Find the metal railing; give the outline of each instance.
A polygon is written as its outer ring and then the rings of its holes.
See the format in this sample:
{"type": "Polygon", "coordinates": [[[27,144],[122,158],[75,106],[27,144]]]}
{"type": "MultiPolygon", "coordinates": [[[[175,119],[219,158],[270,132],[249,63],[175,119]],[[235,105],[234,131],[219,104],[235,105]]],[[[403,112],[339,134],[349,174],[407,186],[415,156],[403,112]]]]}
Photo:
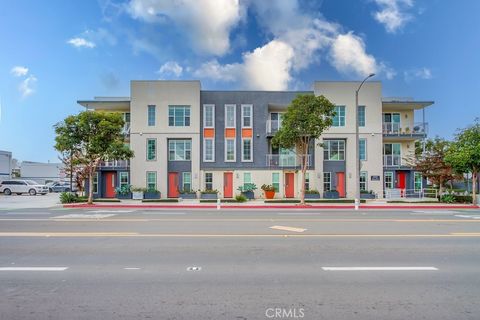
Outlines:
{"type": "Polygon", "coordinates": [[[382,125],[383,134],[389,135],[406,136],[417,136],[426,135],[428,131],[428,123],[418,122],[420,123],[414,123],[412,129],[408,126],[402,126],[397,122],[383,122],[382,125]]]}
{"type": "Polygon", "coordinates": [[[267,120],[266,125],[266,134],[269,135],[275,135],[276,132],[280,129],[281,125],[281,121],[277,120],[267,120]]]}
{"type": "Polygon", "coordinates": [[[130,123],[125,123],[122,130],[122,134],[125,135],[130,135],[130,123]]]}
{"type": "MultiPolygon", "coordinates": [[[[271,154],[267,154],[266,157],[266,163],[267,167],[289,168],[300,167],[302,162],[302,159],[304,159],[304,156],[298,155],[291,155],[271,154]]],[[[307,154],[307,167],[311,166],[311,156],[307,154]]]]}
{"type": "Polygon", "coordinates": [[[384,189],[384,198],[389,199],[415,198],[419,199],[428,198],[433,199],[437,199],[438,195],[438,189],[409,189],[395,188],[390,189],[384,189]]]}
{"type": "Polygon", "coordinates": [[[402,162],[401,155],[384,155],[383,158],[383,165],[386,166],[402,166],[402,162]]]}
{"type": "Polygon", "coordinates": [[[129,166],[129,160],[113,160],[109,161],[102,161],[99,165],[100,168],[107,168],[105,167],[112,168],[128,168],[129,166]]]}

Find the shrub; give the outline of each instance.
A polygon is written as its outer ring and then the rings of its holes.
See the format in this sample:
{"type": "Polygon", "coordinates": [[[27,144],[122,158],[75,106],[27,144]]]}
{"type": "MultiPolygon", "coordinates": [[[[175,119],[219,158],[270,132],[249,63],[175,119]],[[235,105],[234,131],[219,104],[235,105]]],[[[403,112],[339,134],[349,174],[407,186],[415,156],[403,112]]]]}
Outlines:
{"type": "Polygon", "coordinates": [[[73,203],[79,202],[79,198],[76,194],[69,192],[62,192],[60,195],[60,201],[62,204],[73,203]]]}
{"type": "Polygon", "coordinates": [[[440,201],[444,203],[452,203],[456,202],[456,199],[454,195],[452,194],[445,194],[441,196],[440,201]]]}
{"type": "Polygon", "coordinates": [[[253,183],[248,183],[243,186],[238,187],[237,189],[241,192],[246,192],[253,191],[257,189],[256,185],[253,183]]]}
{"type": "Polygon", "coordinates": [[[127,184],[120,187],[115,188],[115,193],[118,195],[126,195],[130,193],[131,186],[127,184]]]}
{"type": "Polygon", "coordinates": [[[219,192],[219,191],[215,189],[216,190],[211,190],[205,189],[207,190],[203,190],[202,189],[201,194],[218,194],[219,192]]]}
{"type": "Polygon", "coordinates": [[[275,189],[273,185],[271,185],[263,184],[261,187],[262,190],[265,191],[275,191],[275,189]]]}
{"type": "Polygon", "coordinates": [[[131,191],[134,192],[146,192],[147,190],[146,188],[138,187],[131,187],[131,191]]]}
{"type": "Polygon", "coordinates": [[[178,192],[181,194],[196,194],[196,191],[189,189],[178,189],[178,192]]]}
{"type": "Polygon", "coordinates": [[[243,195],[243,194],[239,194],[235,196],[235,200],[238,202],[246,202],[247,200],[246,196],[243,195]]]}
{"type": "Polygon", "coordinates": [[[310,189],[312,190],[305,190],[305,194],[319,194],[319,191],[315,189],[310,189]]]}
{"type": "Polygon", "coordinates": [[[160,193],[160,191],[154,188],[150,188],[152,189],[146,189],[145,192],[150,193],[160,193]]]}
{"type": "Polygon", "coordinates": [[[455,202],[460,203],[472,203],[473,199],[472,201],[472,196],[457,195],[453,196],[455,197],[455,202]]]}

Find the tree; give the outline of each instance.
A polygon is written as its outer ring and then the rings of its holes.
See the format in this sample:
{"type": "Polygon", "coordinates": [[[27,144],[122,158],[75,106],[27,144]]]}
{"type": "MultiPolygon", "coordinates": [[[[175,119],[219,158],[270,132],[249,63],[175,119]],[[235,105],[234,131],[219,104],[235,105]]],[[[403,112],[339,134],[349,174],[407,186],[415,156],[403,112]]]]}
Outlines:
{"type": "Polygon", "coordinates": [[[476,191],[478,176],[480,169],[480,123],[478,118],[476,118],[474,124],[466,128],[459,130],[451,147],[448,151],[445,159],[454,169],[458,173],[464,174],[465,173],[472,173],[472,200],[473,204],[476,204],[476,191]]]}
{"type": "Polygon", "coordinates": [[[445,156],[451,144],[449,141],[436,137],[436,138],[427,140],[425,143],[425,154],[421,153],[416,150],[415,154],[411,158],[407,158],[406,162],[413,167],[416,171],[421,172],[423,177],[427,178],[435,184],[439,186],[439,195],[443,194],[443,188],[445,183],[461,177],[455,173],[451,165],[445,162],[445,156]]]}
{"type": "Polygon", "coordinates": [[[74,180],[74,184],[80,194],[83,194],[84,188],[84,182],[88,177],[88,172],[87,167],[83,163],[81,158],[79,152],[72,152],[63,152],[59,158],[62,162],[64,166],[65,174],[73,178],[74,180]]]}
{"type": "Polygon", "coordinates": [[[77,115],[69,116],[63,121],[58,123],[54,126],[56,134],[55,142],[56,140],[55,148],[64,155],[71,153],[77,157],[76,163],[85,167],[89,182],[89,188],[88,203],[93,204],[93,176],[100,162],[109,159],[122,160],[126,160],[133,157],[133,153],[124,143],[124,138],[122,131],[124,124],[122,117],[119,113],[112,113],[84,111],[77,115]]]}
{"type": "Polygon", "coordinates": [[[305,204],[305,175],[308,163],[308,153],[310,144],[320,137],[322,133],[332,125],[332,118],[335,114],[335,105],[323,96],[315,96],[311,94],[300,94],[292,101],[282,119],[282,125],[273,138],[272,143],[277,146],[285,148],[294,148],[297,155],[300,155],[301,163],[302,180],[301,189],[301,204],[305,204]]]}

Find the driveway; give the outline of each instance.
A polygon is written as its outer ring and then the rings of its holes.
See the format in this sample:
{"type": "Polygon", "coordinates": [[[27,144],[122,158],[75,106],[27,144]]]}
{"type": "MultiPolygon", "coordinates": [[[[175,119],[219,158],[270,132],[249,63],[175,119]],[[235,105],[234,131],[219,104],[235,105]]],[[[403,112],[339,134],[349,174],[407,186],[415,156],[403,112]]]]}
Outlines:
{"type": "Polygon", "coordinates": [[[42,195],[31,196],[29,195],[15,195],[7,196],[0,192],[0,209],[11,209],[34,208],[46,208],[53,207],[60,204],[59,199],[59,193],[50,193],[42,196],[42,195]]]}

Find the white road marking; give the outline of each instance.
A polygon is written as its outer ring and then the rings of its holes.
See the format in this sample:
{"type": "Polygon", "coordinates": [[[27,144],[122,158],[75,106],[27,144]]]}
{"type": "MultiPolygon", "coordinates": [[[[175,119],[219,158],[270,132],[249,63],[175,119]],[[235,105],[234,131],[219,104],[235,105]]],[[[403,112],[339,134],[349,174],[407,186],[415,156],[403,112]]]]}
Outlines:
{"type": "Polygon", "coordinates": [[[80,218],[93,219],[99,219],[111,217],[116,215],[114,214],[69,214],[67,215],[57,216],[50,218],[53,219],[76,219],[80,218]]]}
{"type": "Polygon", "coordinates": [[[184,215],[187,213],[185,212],[163,212],[155,211],[149,212],[151,211],[144,211],[146,212],[142,212],[142,214],[151,215],[184,215]]]}
{"type": "Polygon", "coordinates": [[[125,267],[124,270],[140,270],[140,268],[136,267],[125,267]]]}
{"type": "Polygon", "coordinates": [[[67,267],[0,267],[0,271],[64,271],[69,268],[67,267]]]}
{"type": "Polygon", "coordinates": [[[465,218],[474,219],[480,219],[480,215],[473,216],[471,215],[455,215],[455,217],[465,218]]]}
{"type": "Polygon", "coordinates": [[[5,214],[10,215],[49,215],[52,213],[46,212],[8,212],[5,214]]]}
{"type": "Polygon", "coordinates": [[[447,215],[459,213],[458,211],[444,210],[440,211],[430,210],[423,210],[421,211],[412,211],[414,212],[409,214],[414,215],[447,215]]]}
{"type": "Polygon", "coordinates": [[[130,213],[134,211],[135,210],[95,210],[91,211],[87,211],[90,213],[130,213]]]}
{"type": "Polygon", "coordinates": [[[302,228],[298,228],[285,226],[272,226],[268,228],[273,229],[286,231],[299,232],[303,232],[307,230],[307,229],[302,228]]]}
{"type": "Polygon", "coordinates": [[[321,268],[325,271],[437,271],[438,269],[439,268],[433,267],[323,267],[321,268]]]}

